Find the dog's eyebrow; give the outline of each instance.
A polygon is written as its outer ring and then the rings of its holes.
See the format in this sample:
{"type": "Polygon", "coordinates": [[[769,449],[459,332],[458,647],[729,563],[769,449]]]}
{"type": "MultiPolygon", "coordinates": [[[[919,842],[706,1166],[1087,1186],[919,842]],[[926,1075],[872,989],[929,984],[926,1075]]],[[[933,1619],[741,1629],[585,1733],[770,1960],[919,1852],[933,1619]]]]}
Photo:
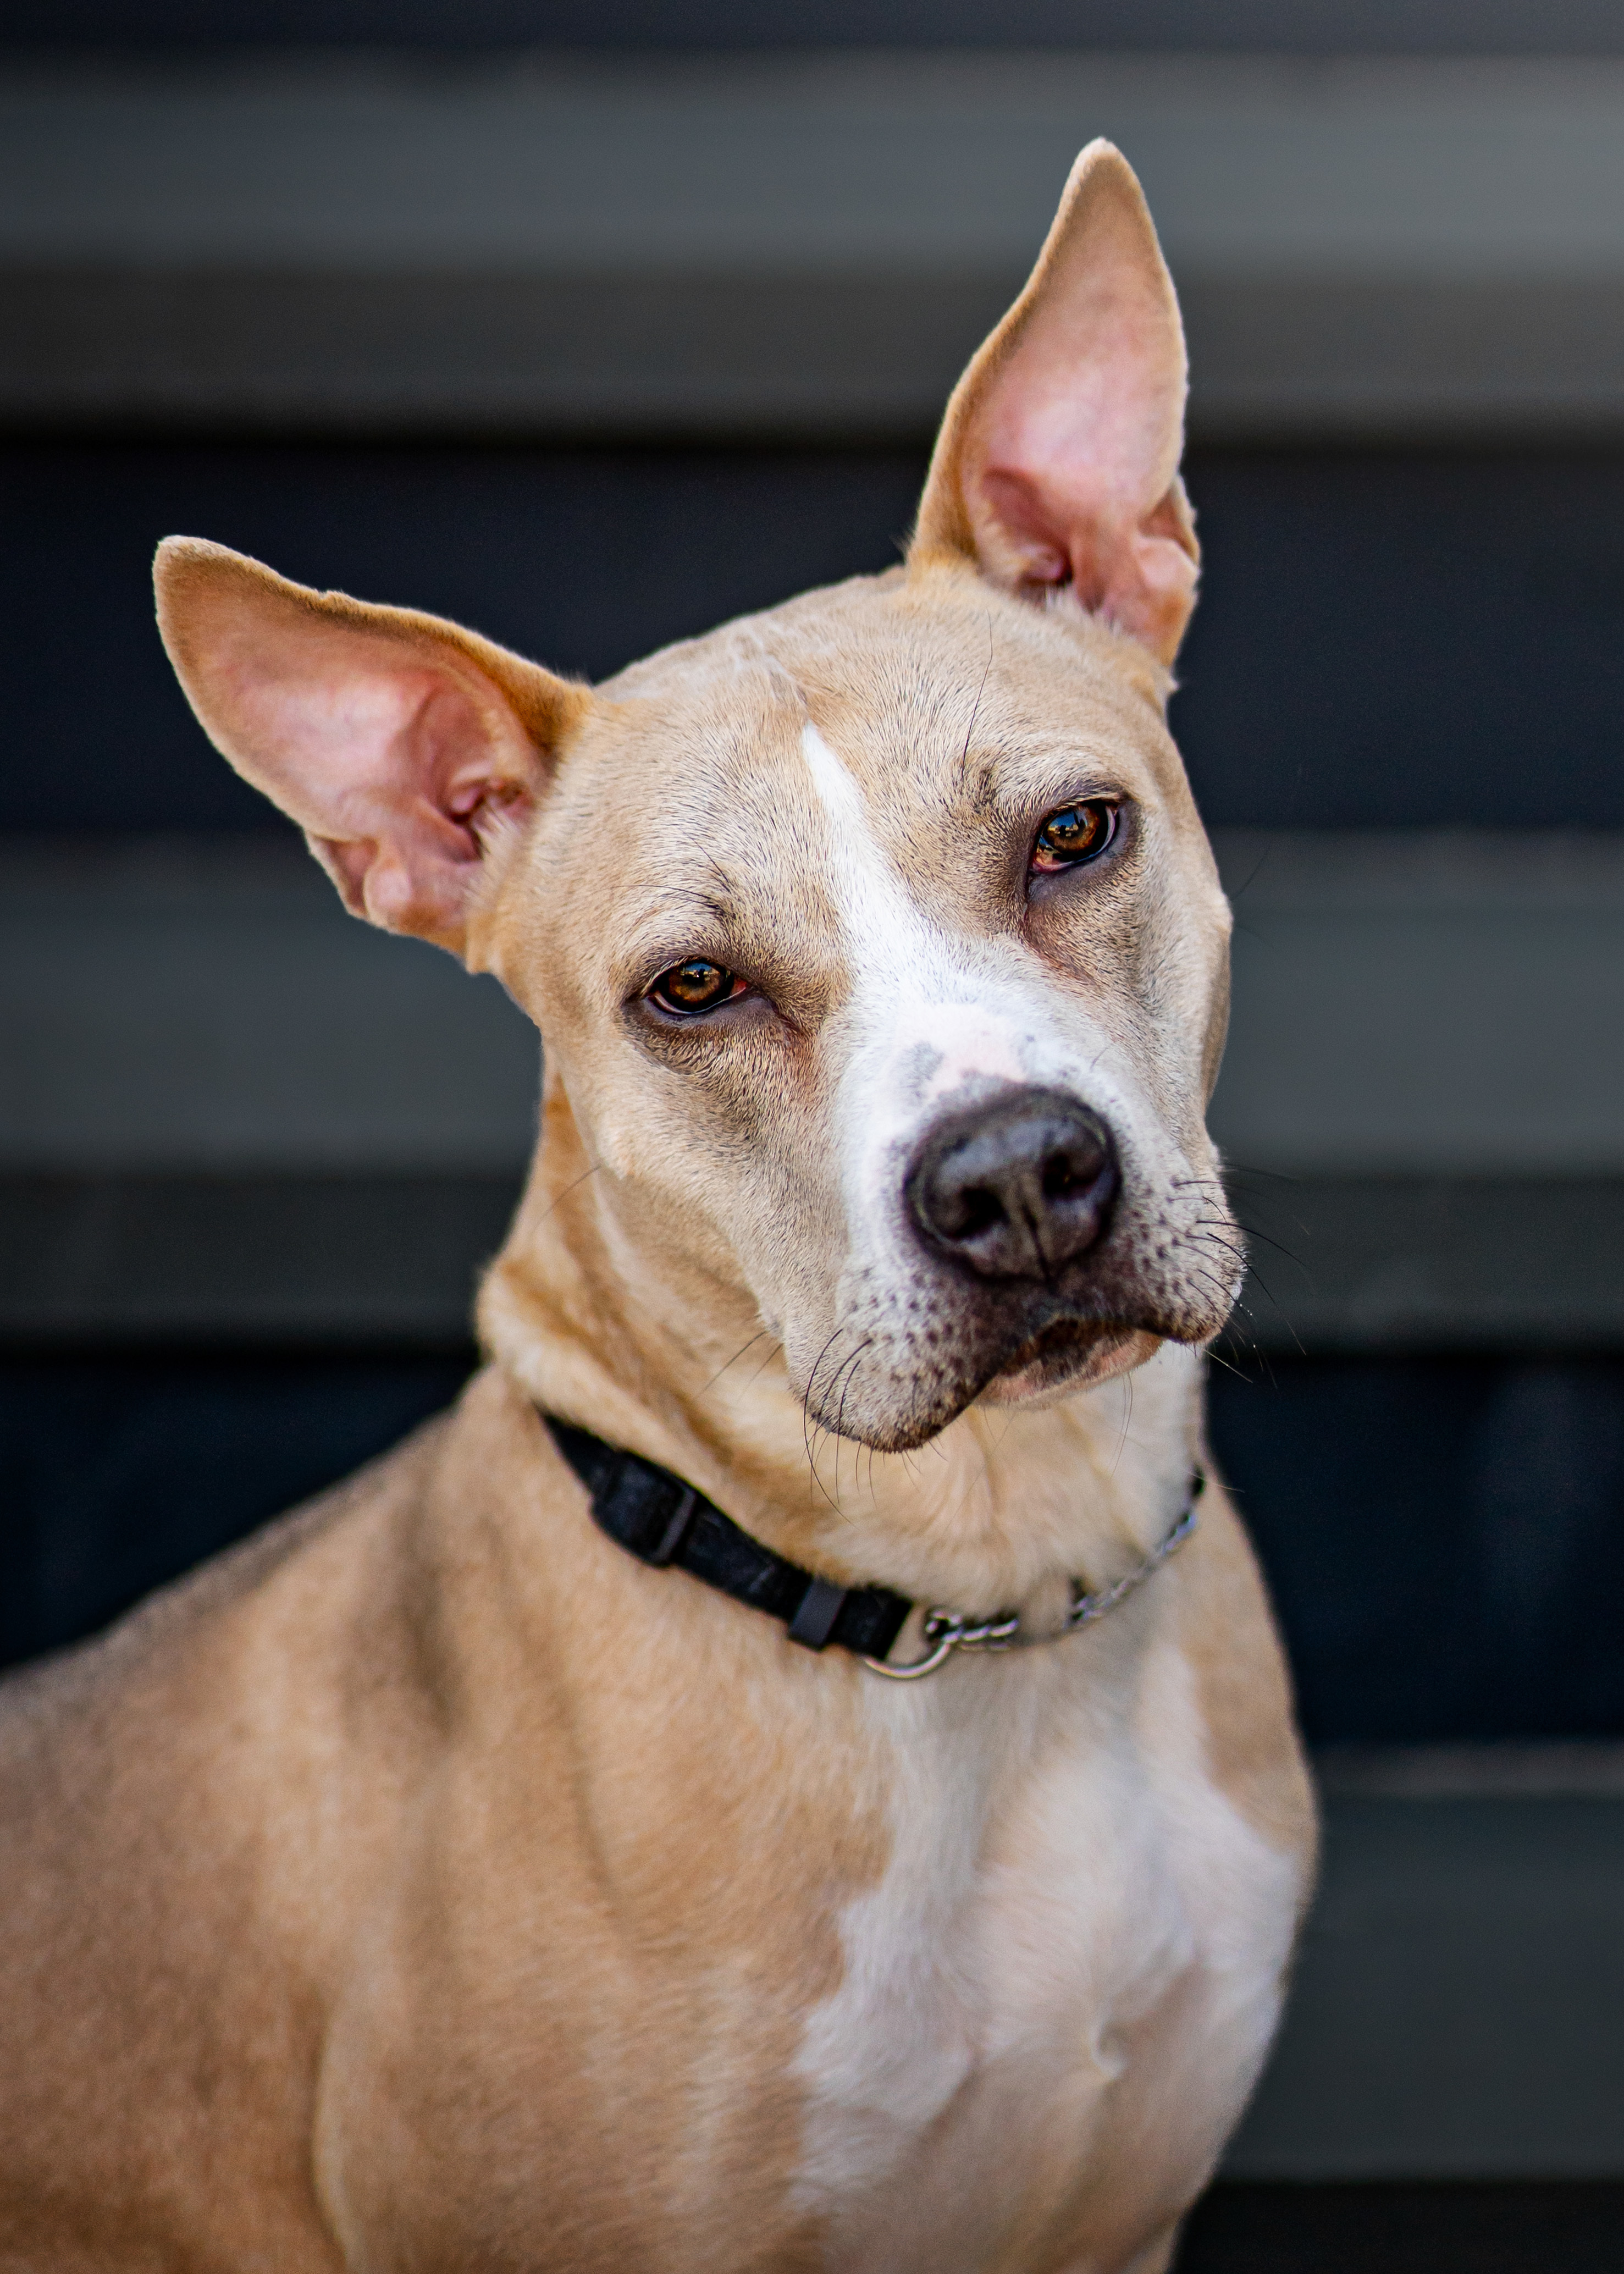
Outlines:
{"type": "Polygon", "coordinates": [[[992,621],[989,614],[988,624],[988,652],[966,730],[959,763],[960,772],[967,772],[971,742],[978,719],[994,657],[994,635],[992,621]]]}
{"type": "Polygon", "coordinates": [[[978,818],[985,818],[996,813],[1000,805],[998,758],[986,754],[971,759],[966,749],[959,763],[960,789],[971,813],[978,818]]]}
{"type": "Polygon", "coordinates": [[[733,920],[735,909],[732,880],[713,855],[706,854],[705,860],[719,887],[719,892],[708,892],[697,886],[673,885],[655,897],[654,906],[695,902],[720,922],[728,923],[733,920]]]}
{"type": "Polygon", "coordinates": [[[696,888],[673,887],[656,895],[650,906],[658,907],[696,904],[721,923],[732,923],[735,912],[729,903],[696,888]]]}

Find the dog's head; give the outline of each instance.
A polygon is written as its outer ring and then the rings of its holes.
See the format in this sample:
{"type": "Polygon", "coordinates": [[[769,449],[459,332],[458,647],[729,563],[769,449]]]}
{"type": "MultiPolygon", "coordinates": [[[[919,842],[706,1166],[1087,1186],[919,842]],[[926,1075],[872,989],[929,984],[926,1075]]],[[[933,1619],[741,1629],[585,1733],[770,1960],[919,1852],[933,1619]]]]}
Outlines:
{"type": "Polygon", "coordinates": [[[791,1383],[826,1427],[879,1448],[917,1444],[979,1397],[1015,1403],[1055,1395],[1217,1331],[1233,1299],[1239,1255],[1203,1120],[1224,1036],[1228,912],[1163,714],[1170,666],[1194,598],[1197,552],[1179,477],[1185,358],[1174,295],[1136,182],[1116,151],[1096,143],[1080,158],[1031,283],[971,365],[947,409],[906,568],[816,593],[666,651],[590,691],[437,619],[304,591],[219,547],[172,538],[158,561],[161,624],[184,686],[217,746],[302,825],[351,910],[493,968],[536,1019],[598,1176],[594,1203],[628,1248],[669,1255],[743,1293],[783,1348],[791,1383]]]}

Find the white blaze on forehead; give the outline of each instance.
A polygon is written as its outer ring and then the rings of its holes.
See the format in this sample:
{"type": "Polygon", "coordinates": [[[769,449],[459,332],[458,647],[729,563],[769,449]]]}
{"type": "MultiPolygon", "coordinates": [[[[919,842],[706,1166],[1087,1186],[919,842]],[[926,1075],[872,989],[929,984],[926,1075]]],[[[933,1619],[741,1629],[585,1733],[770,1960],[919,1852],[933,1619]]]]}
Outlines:
{"type": "Polygon", "coordinates": [[[853,976],[861,980],[869,969],[875,971],[897,992],[908,993],[928,985],[932,965],[941,958],[930,955],[931,936],[921,913],[909,899],[893,863],[874,836],[858,784],[810,720],[802,726],[801,746],[813,785],[829,825],[833,873],[829,880],[852,948],[861,959],[853,976]]]}
{"type": "Polygon", "coordinates": [[[1019,1046],[1020,1019],[1012,1020],[1006,989],[996,986],[915,904],[893,862],[876,839],[858,784],[814,724],[808,720],[802,728],[801,750],[829,826],[832,870],[829,882],[846,933],[855,991],[870,1013],[864,1024],[882,1026],[889,1054],[930,1051],[937,1059],[928,1081],[928,1096],[939,1096],[975,1077],[1019,1081],[1027,1078],[1019,1046]]]}

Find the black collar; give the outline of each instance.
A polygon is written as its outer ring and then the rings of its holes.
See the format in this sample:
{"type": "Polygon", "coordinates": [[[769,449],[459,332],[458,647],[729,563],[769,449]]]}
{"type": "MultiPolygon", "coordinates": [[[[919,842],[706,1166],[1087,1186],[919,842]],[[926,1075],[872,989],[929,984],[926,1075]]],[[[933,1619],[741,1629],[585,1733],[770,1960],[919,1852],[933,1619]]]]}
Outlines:
{"type": "Polygon", "coordinates": [[[1010,1612],[978,1623],[941,1608],[928,1613],[923,1631],[927,1654],[911,1664],[891,1668],[883,1662],[914,1607],[908,1599],[882,1587],[844,1588],[804,1570],[757,1541],[678,1475],[544,1412],[542,1417],[561,1453],[590,1493],[594,1519],[608,1536],[650,1567],[679,1567],[720,1592],[786,1623],[790,1640],[817,1652],[832,1644],[861,1657],[874,1671],[906,1680],[929,1673],[957,1649],[1004,1650],[1072,1632],[1105,1615],[1150,1577],[1191,1536],[1205,1479],[1199,1469],[1192,1477],[1187,1503],[1178,1520],[1155,1548],[1122,1578],[1092,1594],[1073,1580],[1070,1612],[1056,1635],[1024,1636],[1018,1615],[1010,1612]]]}
{"type": "Polygon", "coordinates": [[[672,1472],[637,1455],[613,1448],[587,1431],[543,1413],[560,1450],[590,1494],[593,1516],[602,1531],[643,1562],[657,1568],[676,1566],[723,1593],[786,1623],[790,1639],[816,1652],[833,1645],[861,1656],[884,1660],[914,1606],[906,1598],[881,1587],[846,1588],[807,1571],[756,1540],[716,1506],[672,1472]]]}

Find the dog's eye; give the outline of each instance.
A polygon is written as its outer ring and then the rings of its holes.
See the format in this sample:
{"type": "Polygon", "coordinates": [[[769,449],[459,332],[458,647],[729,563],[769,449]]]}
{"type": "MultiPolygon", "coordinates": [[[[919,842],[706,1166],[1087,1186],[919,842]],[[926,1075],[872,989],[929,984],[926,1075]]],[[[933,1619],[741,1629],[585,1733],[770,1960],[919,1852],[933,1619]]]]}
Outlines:
{"type": "Polygon", "coordinates": [[[1111,844],[1116,831],[1116,808],[1098,801],[1067,805],[1049,817],[1037,832],[1033,857],[1033,869],[1046,874],[1098,857],[1111,844]]]}
{"type": "Polygon", "coordinates": [[[704,1013],[745,992],[745,984],[736,975],[703,958],[692,958],[663,972],[646,990],[649,998],[668,1013],[688,1018],[704,1013]]]}

